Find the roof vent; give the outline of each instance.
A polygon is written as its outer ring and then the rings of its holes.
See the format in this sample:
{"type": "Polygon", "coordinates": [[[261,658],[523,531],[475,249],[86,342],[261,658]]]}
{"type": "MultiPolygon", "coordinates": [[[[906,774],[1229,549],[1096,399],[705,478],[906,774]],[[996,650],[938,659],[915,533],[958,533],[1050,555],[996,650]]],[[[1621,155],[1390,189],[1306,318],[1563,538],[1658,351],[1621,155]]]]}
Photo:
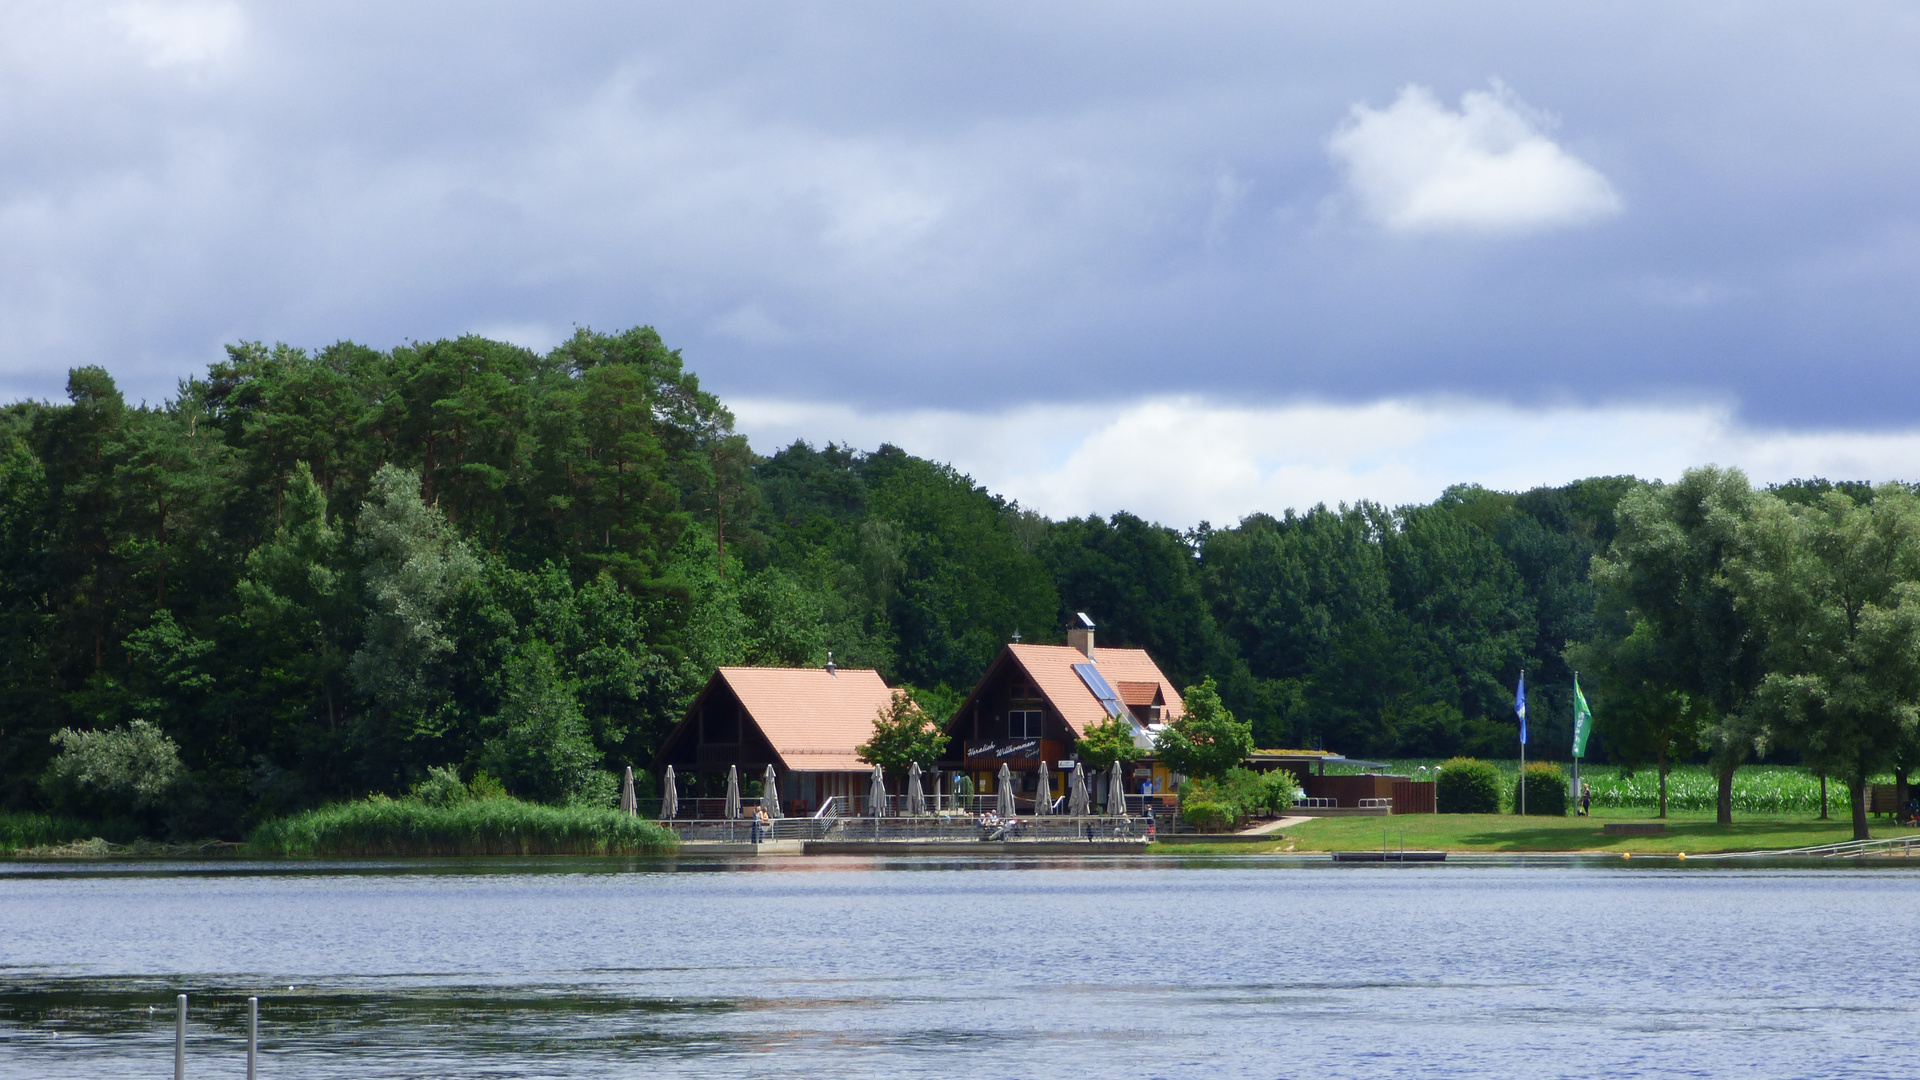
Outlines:
{"type": "Polygon", "coordinates": [[[1085,612],[1078,612],[1075,619],[1069,626],[1067,632],[1068,645],[1081,651],[1089,660],[1093,659],[1095,624],[1085,612]]]}
{"type": "Polygon", "coordinates": [[[827,652],[827,660],[824,666],[825,671],[831,676],[837,677],[836,672],[836,666],[833,660],[833,655],[831,651],[827,652]]]}

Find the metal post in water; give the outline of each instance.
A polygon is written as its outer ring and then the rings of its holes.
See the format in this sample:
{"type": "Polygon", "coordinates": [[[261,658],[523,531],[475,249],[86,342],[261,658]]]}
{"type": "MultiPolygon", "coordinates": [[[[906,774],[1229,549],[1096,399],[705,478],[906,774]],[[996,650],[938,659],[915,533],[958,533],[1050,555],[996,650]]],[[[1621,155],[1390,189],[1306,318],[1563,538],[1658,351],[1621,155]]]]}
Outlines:
{"type": "Polygon", "coordinates": [[[176,1003],[176,1027],[174,1080],[184,1080],[184,1049],[188,1004],[188,997],[185,993],[177,995],[176,1003]]]}
{"type": "Polygon", "coordinates": [[[249,997],[248,1005],[247,1080],[256,1080],[258,1025],[258,997],[249,997]]]}

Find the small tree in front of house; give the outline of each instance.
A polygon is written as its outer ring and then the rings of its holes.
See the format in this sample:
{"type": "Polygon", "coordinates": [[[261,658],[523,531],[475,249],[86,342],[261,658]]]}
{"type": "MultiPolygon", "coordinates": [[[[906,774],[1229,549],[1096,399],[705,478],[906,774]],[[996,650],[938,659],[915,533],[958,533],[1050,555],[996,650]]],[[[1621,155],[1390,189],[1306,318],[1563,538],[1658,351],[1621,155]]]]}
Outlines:
{"type": "Polygon", "coordinates": [[[880,765],[888,776],[904,776],[912,763],[919,763],[923,770],[930,769],[943,751],[949,740],[938,721],[922,709],[905,690],[895,690],[889,703],[878,710],[874,723],[874,732],[869,741],[858,746],[855,751],[863,762],[880,765]]]}
{"type": "Polygon", "coordinates": [[[1135,745],[1132,725],[1116,716],[1103,722],[1089,726],[1075,744],[1075,751],[1079,760],[1087,767],[1096,772],[1106,772],[1116,761],[1124,765],[1146,756],[1149,752],[1135,745]]]}
{"type": "Polygon", "coordinates": [[[1218,778],[1242,764],[1254,750],[1250,724],[1238,721],[1220,700],[1214,680],[1210,676],[1200,685],[1189,689],[1184,696],[1184,714],[1167,725],[1156,740],[1156,755],[1172,771],[1193,777],[1218,778]]]}

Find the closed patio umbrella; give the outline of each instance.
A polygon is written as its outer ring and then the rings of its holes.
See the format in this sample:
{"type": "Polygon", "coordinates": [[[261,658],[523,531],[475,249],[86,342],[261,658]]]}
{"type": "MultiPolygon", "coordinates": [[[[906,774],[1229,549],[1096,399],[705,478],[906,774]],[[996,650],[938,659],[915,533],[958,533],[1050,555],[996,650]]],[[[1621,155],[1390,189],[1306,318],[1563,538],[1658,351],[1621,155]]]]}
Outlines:
{"type": "Polygon", "coordinates": [[[998,777],[996,815],[1003,819],[1011,819],[1017,817],[1011,773],[1009,765],[1003,762],[998,777]]]}
{"type": "Polygon", "coordinates": [[[882,767],[877,762],[873,767],[870,786],[869,801],[873,817],[887,816],[887,798],[882,767]]]}
{"type": "Polygon", "coordinates": [[[762,808],[770,819],[780,819],[783,815],[780,803],[776,770],[770,763],[766,768],[763,780],[762,808]]]}
{"type": "Polygon", "coordinates": [[[624,777],[619,806],[620,811],[630,816],[637,816],[637,801],[634,776],[632,766],[627,766],[624,771],[624,777]]]}
{"type": "Polygon", "coordinates": [[[907,789],[907,815],[912,816],[921,816],[927,814],[927,804],[922,788],[921,771],[917,762],[913,762],[910,766],[907,789]]]}
{"type": "Polygon", "coordinates": [[[1089,811],[1089,793],[1087,784],[1085,766],[1077,764],[1073,770],[1069,783],[1069,814],[1078,817],[1087,816],[1089,811]]]}
{"type": "Polygon", "coordinates": [[[729,820],[736,819],[740,816],[741,804],[740,787],[737,766],[730,765],[725,803],[724,816],[729,820]]]}
{"type": "Polygon", "coordinates": [[[1124,816],[1126,812],[1125,795],[1121,762],[1115,761],[1111,770],[1108,797],[1108,814],[1115,816],[1124,816]]]}
{"type": "Polygon", "coordinates": [[[677,790],[674,769],[670,764],[665,771],[663,783],[663,795],[660,816],[662,820],[675,818],[677,811],[677,790]]]}
{"type": "Polygon", "coordinates": [[[1043,758],[1039,763],[1035,797],[1034,816],[1044,816],[1050,814],[1052,799],[1050,774],[1043,758]]]}

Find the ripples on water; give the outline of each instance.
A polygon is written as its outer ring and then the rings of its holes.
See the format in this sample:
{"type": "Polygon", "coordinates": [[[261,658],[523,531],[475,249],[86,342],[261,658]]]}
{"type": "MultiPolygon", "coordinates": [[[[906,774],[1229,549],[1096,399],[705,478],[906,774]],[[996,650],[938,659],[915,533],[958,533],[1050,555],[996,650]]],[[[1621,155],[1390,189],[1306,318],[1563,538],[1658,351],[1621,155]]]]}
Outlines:
{"type": "Polygon", "coordinates": [[[174,993],[192,994],[189,1077],[243,1076],[245,996],[261,996],[262,1077],[1102,1077],[1920,1076],[1920,969],[1916,965],[1920,872],[1624,868],[1616,866],[1339,866],[1272,862],[839,860],[814,857],[729,863],[587,861],[301,866],[0,866],[0,1077],[170,1076],[174,993]]]}

